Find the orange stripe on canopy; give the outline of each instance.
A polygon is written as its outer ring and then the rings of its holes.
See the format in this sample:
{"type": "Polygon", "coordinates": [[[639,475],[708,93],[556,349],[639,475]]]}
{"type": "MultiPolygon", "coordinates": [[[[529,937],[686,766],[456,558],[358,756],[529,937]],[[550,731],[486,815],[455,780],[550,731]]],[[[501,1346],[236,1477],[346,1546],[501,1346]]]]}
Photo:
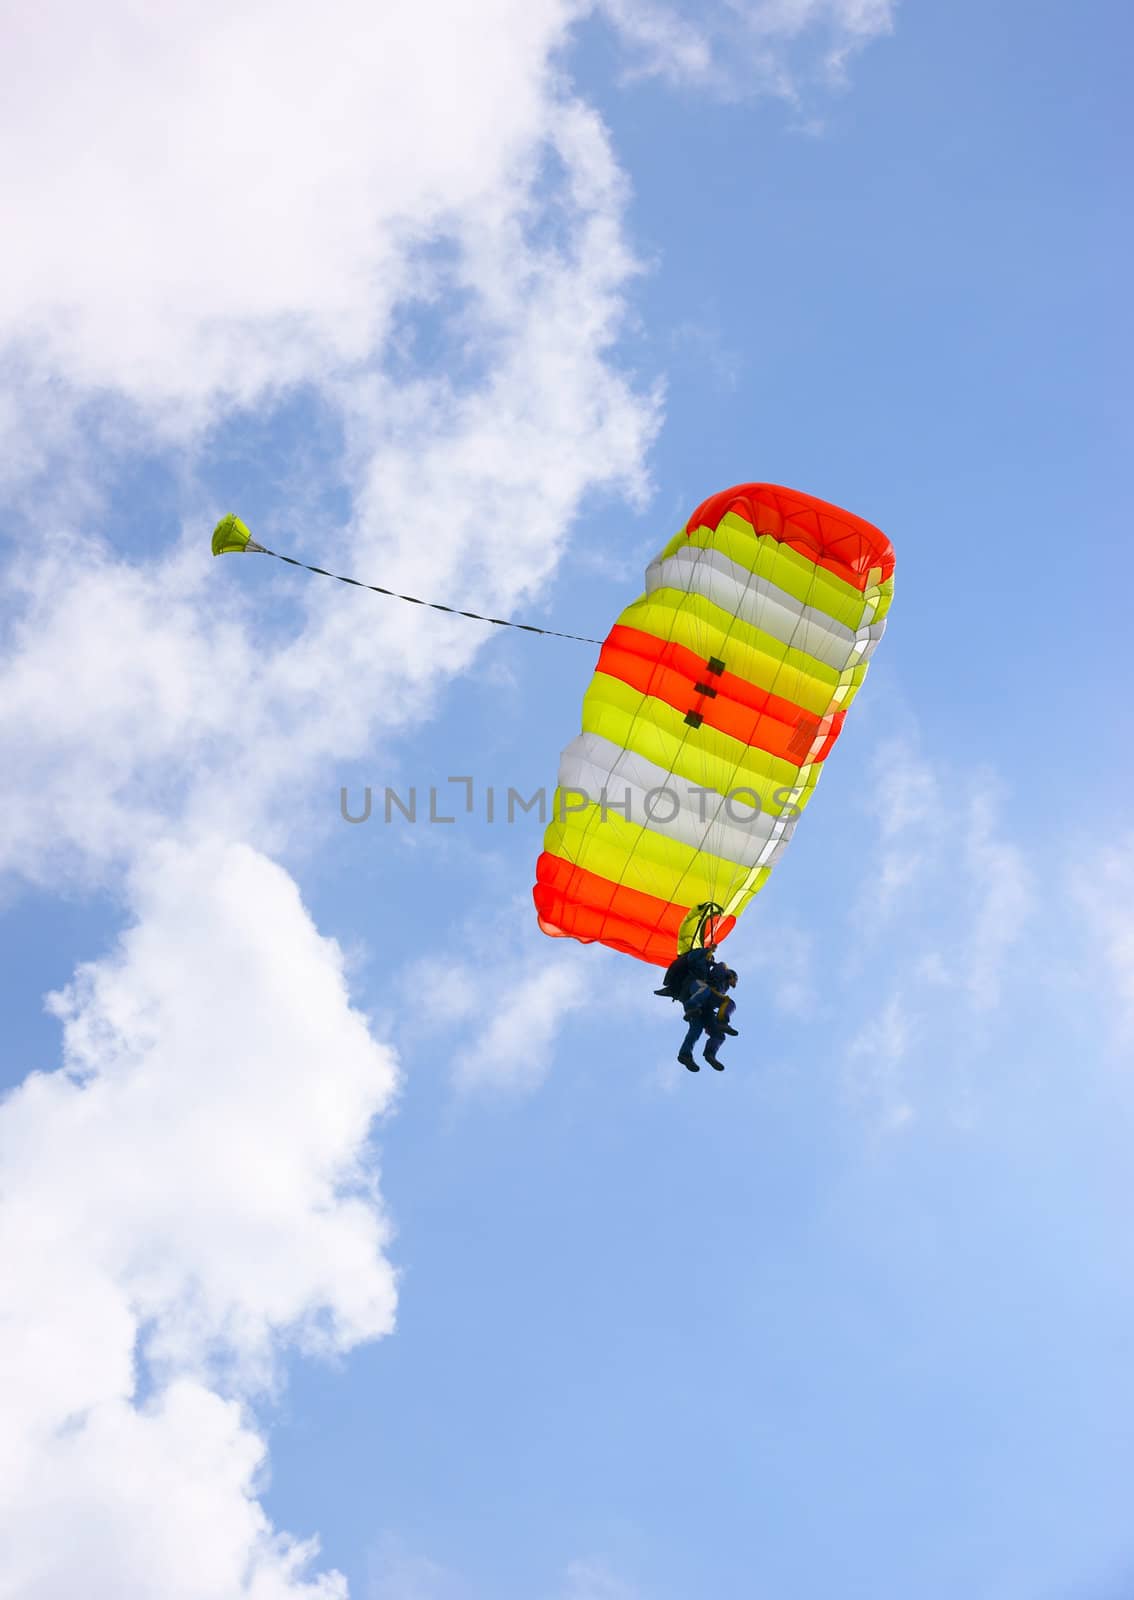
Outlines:
{"type": "MultiPolygon", "coordinates": [[[[584,942],[599,942],[658,965],[668,966],[677,956],[677,940],[681,922],[693,906],[665,901],[595,874],[545,850],[538,858],[533,896],[541,929],[552,936],[569,936],[584,942]]],[[[715,940],[720,943],[735,926],[735,917],[725,917],[716,922],[715,940]]]]}
{"type": "Polygon", "coordinates": [[[732,512],[750,524],[757,534],[773,537],[863,591],[869,586],[871,570],[878,568],[884,582],[894,571],[894,551],[888,538],[872,524],[843,509],[809,495],[771,484],[751,483],[724,490],[706,499],[687,520],[687,534],[703,527],[715,531],[726,514],[732,512]]]}
{"type": "Polygon", "coordinates": [[[596,670],[665,703],[681,713],[698,712],[704,724],[781,759],[802,766],[817,736],[824,740],[812,760],[823,760],[839,735],[847,714],[843,709],[822,718],[729,672],[710,674],[706,660],[683,645],[616,623],[600,653],[596,670]],[[695,692],[698,682],[717,691],[716,696],[695,692]]]}

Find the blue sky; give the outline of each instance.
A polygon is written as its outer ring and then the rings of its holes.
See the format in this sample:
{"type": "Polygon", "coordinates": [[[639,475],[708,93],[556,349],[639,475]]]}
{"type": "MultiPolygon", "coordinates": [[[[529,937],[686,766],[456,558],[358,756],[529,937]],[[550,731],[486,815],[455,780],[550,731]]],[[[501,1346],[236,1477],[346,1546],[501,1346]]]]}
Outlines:
{"type": "Polygon", "coordinates": [[[25,245],[0,278],[0,503],[5,537],[0,1111],[5,1295],[4,1596],[48,1600],[83,1592],[193,1600],[821,1600],[1117,1600],[1134,1590],[1131,1200],[1134,883],[1127,633],[1129,291],[1125,8],[798,0],[698,8],[433,3],[380,16],[358,3],[170,7],[160,24],[108,6],[97,56],[84,55],[81,13],[56,0],[5,51],[0,146],[25,245]],[[678,1022],[643,965],[539,934],[529,900],[540,826],[485,820],[484,790],[550,788],[595,659],[587,646],[441,618],[258,559],[211,561],[208,532],[232,508],[271,546],[394,588],[597,637],[640,589],[644,565],[707,493],[752,478],[804,488],[876,521],[898,553],[892,622],[811,809],[728,949],[742,979],[724,1076],[677,1067],[678,1022]],[[453,825],[381,821],[384,785],[445,793],[453,825]],[[344,823],[338,797],[373,786],[369,823],[344,823]],[[462,813],[453,774],[474,777],[474,812],[462,813]]]}

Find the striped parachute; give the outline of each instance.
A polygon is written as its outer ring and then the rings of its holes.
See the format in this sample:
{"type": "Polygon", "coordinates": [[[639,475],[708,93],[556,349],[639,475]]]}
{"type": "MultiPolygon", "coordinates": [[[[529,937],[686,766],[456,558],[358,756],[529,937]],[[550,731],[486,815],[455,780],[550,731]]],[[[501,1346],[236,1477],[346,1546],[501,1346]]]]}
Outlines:
{"type": "Polygon", "coordinates": [[[601,944],[664,966],[695,939],[706,908],[712,908],[707,933],[719,941],[767,879],[806,807],[882,632],[892,595],[894,558],[889,540],[872,524],[812,496],[771,485],[746,483],[705,500],[647,569],[645,593],[624,610],[605,640],[583,706],[582,733],[562,752],[553,817],[547,829],[533,893],[542,931],[601,944]]]}

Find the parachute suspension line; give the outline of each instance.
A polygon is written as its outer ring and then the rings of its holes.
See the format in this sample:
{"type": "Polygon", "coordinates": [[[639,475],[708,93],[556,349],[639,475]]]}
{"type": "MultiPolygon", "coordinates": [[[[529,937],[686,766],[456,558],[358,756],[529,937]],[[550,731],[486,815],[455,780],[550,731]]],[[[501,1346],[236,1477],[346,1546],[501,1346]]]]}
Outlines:
{"type": "Polygon", "coordinates": [[[406,595],[317,567],[271,550],[252,539],[239,519],[229,515],[218,524],[213,536],[213,555],[229,552],[264,553],[295,567],[382,595],[461,617],[550,637],[554,637],[601,646],[604,641],[506,619],[497,618],[406,595]]]}
{"type": "Polygon", "coordinates": [[[723,915],[722,907],[717,902],[707,901],[692,906],[682,920],[677,935],[678,954],[684,954],[695,948],[705,948],[716,943],[716,920],[723,915]]]}
{"type": "Polygon", "coordinates": [[[707,902],[698,907],[700,914],[693,943],[703,948],[707,945],[716,943],[716,919],[724,916],[724,909],[717,902],[707,902]]]}
{"type": "Polygon", "coordinates": [[[305,570],[408,603],[419,605],[453,615],[550,637],[555,637],[602,646],[601,640],[545,628],[508,619],[496,618],[398,593],[379,586],[330,572],[269,550],[265,547],[260,547],[262,552],[305,570]]]}

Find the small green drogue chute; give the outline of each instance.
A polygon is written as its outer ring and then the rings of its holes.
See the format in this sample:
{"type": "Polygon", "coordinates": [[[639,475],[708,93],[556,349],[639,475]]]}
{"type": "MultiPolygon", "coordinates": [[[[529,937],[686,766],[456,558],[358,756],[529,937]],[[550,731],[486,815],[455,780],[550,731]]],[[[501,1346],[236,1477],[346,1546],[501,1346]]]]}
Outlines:
{"type": "Polygon", "coordinates": [[[228,514],[218,522],[212,536],[212,552],[215,557],[225,553],[268,553],[265,548],[252,539],[248,528],[235,514],[228,514]]]}

